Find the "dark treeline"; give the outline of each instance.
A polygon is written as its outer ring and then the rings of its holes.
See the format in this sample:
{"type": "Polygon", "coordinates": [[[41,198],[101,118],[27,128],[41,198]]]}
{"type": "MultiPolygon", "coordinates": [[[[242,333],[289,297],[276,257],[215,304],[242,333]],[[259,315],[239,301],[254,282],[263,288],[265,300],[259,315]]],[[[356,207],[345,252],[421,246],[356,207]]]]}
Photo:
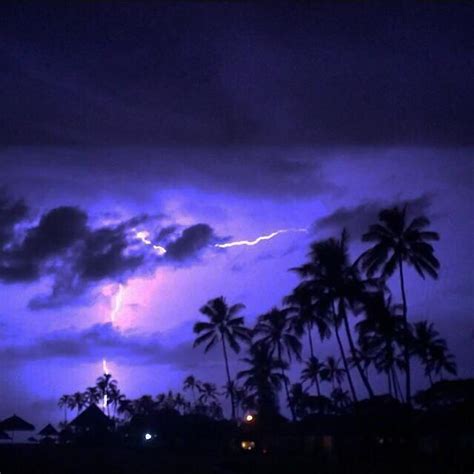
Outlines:
{"type": "Polygon", "coordinates": [[[98,378],[96,385],[84,391],[60,397],[59,405],[65,409],[79,412],[89,404],[103,403],[108,416],[126,419],[135,414],[147,414],[163,408],[176,410],[183,414],[203,414],[215,419],[223,419],[222,396],[230,400],[232,420],[238,418],[246,411],[255,411],[262,415],[277,415],[280,410],[279,398],[282,393],[294,421],[312,413],[327,414],[347,413],[358,400],[376,397],[373,385],[374,374],[384,376],[386,387],[383,393],[408,406],[422,403],[422,395],[412,398],[412,369],[415,362],[421,365],[430,386],[446,374],[457,375],[454,357],[448,350],[447,344],[430,321],[413,321],[409,312],[409,290],[405,283],[406,268],[411,266],[421,278],[437,278],[440,265],[431,242],[439,239],[439,234],[429,229],[430,221],[424,216],[408,219],[406,206],[381,210],[378,219],[361,238],[371,246],[352,262],[349,254],[347,233],[344,229],[340,236],[311,243],[306,263],[290,270],[298,274],[300,282],[283,300],[281,305],[259,316],[254,327],[248,328],[241,314],[244,304],[229,305],[223,297],[211,299],[199,310],[205,319],[194,324],[195,347],[202,346],[206,352],[215,346],[219,346],[224,360],[226,385],[219,389],[214,383],[200,381],[191,375],[185,379],[183,387],[185,394],[169,392],[155,396],[146,395],[131,401],[119,390],[117,382],[108,373],[98,378]],[[229,365],[229,352],[238,353],[246,352],[242,359],[245,369],[232,375],[229,365]],[[321,343],[335,337],[338,353],[323,359],[319,356],[321,343]],[[302,364],[300,380],[292,382],[288,376],[290,365],[296,362],[302,364]],[[401,301],[395,301],[388,285],[390,279],[400,286],[401,301]],[[357,316],[357,323],[353,326],[349,320],[357,316]],[[303,342],[308,348],[308,355],[303,350],[303,342]]]}

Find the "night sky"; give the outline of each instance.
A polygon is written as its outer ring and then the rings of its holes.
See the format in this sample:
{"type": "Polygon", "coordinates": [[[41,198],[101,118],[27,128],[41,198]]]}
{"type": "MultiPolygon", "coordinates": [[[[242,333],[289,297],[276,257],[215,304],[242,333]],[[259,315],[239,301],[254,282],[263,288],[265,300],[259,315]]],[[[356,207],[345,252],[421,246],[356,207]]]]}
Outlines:
{"type": "MultiPolygon", "coordinates": [[[[36,421],[58,421],[62,415],[56,405],[60,395],[89,387],[102,372],[102,357],[128,397],[180,388],[186,374],[223,384],[224,371],[219,350],[204,356],[201,349],[192,350],[192,326],[206,300],[224,294],[230,303],[245,302],[247,323],[280,302],[298,281],[288,269],[303,263],[310,242],[349,229],[353,258],[365,248],[359,238],[383,206],[406,202],[412,214],[426,213],[441,236],[435,248],[442,266],[439,281],[422,280],[409,269],[407,287],[410,320],[432,320],[456,355],[460,377],[473,376],[473,241],[474,121],[473,6],[465,2],[379,2],[303,3],[257,6],[247,2],[157,3],[82,2],[77,4],[1,2],[0,17],[0,419],[15,412],[36,421]],[[289,228],[308,232],[289,232],[251,247],[217,248],[217,244],[256,237],[289,228]],[[119,286],[123,284],[123,303],[112,325],[110,317],[119,286]],[[168,249],[164,256],[136,236],[147,231],[149,240],[168,249]]],[[[336,351],[334,339],[317,348],[322,357],[336,351]]],[[[395,299],[399,298],[397,280],[390,281],[395,299]]],[[[233,356],[231,369],[235,374],[239,359],[233,356]]],[[[421,388],[425,381],[417,377],[415,387],[421,388]]]]}

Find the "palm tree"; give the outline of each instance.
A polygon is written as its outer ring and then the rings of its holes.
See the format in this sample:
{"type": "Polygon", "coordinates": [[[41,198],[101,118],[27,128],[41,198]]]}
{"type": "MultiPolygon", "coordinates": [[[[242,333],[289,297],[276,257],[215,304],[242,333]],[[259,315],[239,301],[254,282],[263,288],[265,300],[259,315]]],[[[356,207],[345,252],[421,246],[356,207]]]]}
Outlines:
{"type": "Polygon", "coordinates": [[[398,268],[399,274],[406,341],[405,340],[404,354],[406,370],[406,402],[411,404],[411,382],[410,353],[408,345],[409,333],[407,310],[407,302],[404,275],[404,263],[415,268],[418,274],[424,279],[427,275],[437,280],[440,264],[434,253],[434,249],[429,242],[439,240],[439,234],[426,229],[430,224],[429,219],[424,216],[416,217],[408,224],[406,213],[407,207],[401,208],[397,207],[383,210],[379,213],[379,223],[371,225],[362,238],[363,241],[376,243],[373,247],[363,253],[360,258],[361,265],[369,277],[381,270],[381,274],[384,279],[388,279],[398,268]]]}
{"type": "Polygon", "coordinates": [[[304,282],[296,287],[291,294],[283,299],[286,309],[291,315],[291,319],[290,323],[296,334],[300,337],[306,332],[308,339],[311,357],[315,357],[314,346],[312,334],[313,328],[317,328],[321,341],[331,336],[330,322],[327,318],[325,314],[320,314],[317,310],[312,291],[310,287],[304,282]]]}
{"type": "Polygon", "coordinates": [[[404,323],[400,305],[392,304],[391,295],[386,298],[384,292],[380,291],[366,295],[364,306],[366,318],[356,324],[356,329],[359,335],[359,345],[364,358],[375,366],[376,371],[386,373],[389,393],[397,398],[403,399],[397,376],[397,369],[404,370],[405,365],[402,355],[402,350],[404,342],[404,323]]]}
{"type": "Polygon", "coordinates": [[[337,411],[344,412],[351,403],[351,398],[348,392],[339,387],[334,389],[331,393],[331,397],[333,404],[337,411]]]}
{"type": "Polygon", "coordinates": [[[291,391],[290,389],[291,397],[291,404],[294,408],[297,418],[300,419],[307,415],[308,411],[308,403],[309,395],[304,389],[301,383],[296,383],[291,385],[291,391]]]}
{"type": "Polygon", "coordinates": [[[103,374],[102,376],[98,377],[96,381],[96,385],[100,398],[104,400],[104,409],[107,408],[107,415],[110,416],[109,404],[110,406],[110,396],[112,395],[113,391],[117,389],[117,380],[113,379],[111,374],[103,374]]]}
{"type": "Polygon", "coordinates": [[[357,400],[356,394],[348,363],[339,333],[339,328],[343,324],[347,337],[351,354],[362,381],[370,397],[373,397],[373,391],[366,375],[356,356],[356,348],[352,337],[347,315],[347,309],[355,311],[360,305],[368,283],[361,281],[356,265],[350,265],[347,244],[347,234],[344,229],[340,239],[331,238],[323,241],[312,243],[309,255],[310,259],[308,263],[294,269],[304,280],[311,290],[316,300],[317,312],[331,317],[336,337],[351,391],[353,399],[357,400]]]}
{"type": "MultiPolygon", "coordinates": [[[[197,322],[194,326],[194,333],[198,335],[194,342],[194,347],[206,342],[205,351],[206,352],[221,340],[227,378],[229,384],[231,380],[227,350],[227,344],[237,354],[240,350],[240,346],[239,341],[248,341],[250,338],[250,331],[244,325],[244,318],[236,315],[245,307],[243,304],[235,304],[229,307],[223,297],[218,297],[207,302],[199,311],[210,320],[206,322],[197,322]]],[[[232,418],[235,419],[235,406],[233,393],[231,396],[232,418]]]]}
{"type": "Polygon", "coordinates": [[[201,386],[200,391],[199,402],[205,405],[218,400],[218,393],[216,385],[212,383],[207,382],[203,382],[201,386]]]}
{"type": "Polygon", "coordinates": [[[272,356],[276,356],[281,364],[281,371],[285,389],[288,404],[291,411],[293,420],[296,420],[294,409],[292,407],[288,385],[288,380],[285,373],[285,361],[283,355],[285,351],[289,364],[294,356],[299,362],[301,359],[301,343],[296,335],[292,333],[287,311],[274,308],[269,312],[264,314],[259,317],[254,332],[260,336],[259,342],[265,344],[269,349],[272,356]]]}
{"type": "Polygon", "coordinates": [[[414,324],[413,352],[419,358],[425,369],[425,374],[428,378],[432,386],[433,384],[433,373],[441,374],[443,369],[450,373],[456,376],[456,366],[453,355],[448,353],[447,344],[445,340],[441,338],[439,332],[435,329],[433,324],[426,321],[422,321],[414,324]]]}
{"type": "Polygon", "coordinates": [[[90,387],[87,387],[86,391],[85,392],[86,404],[89,406],[93,404],[97,404],[100,400],[100,394],[98,388],[94,386],[90,387]]]}
{"type": "Polygon", "coordinates": [[[67,422],[67,411],[70,406],[70,395],[65,394],[61,396],[58,402],[58,406],[61,408],[64,408],[64,419],[66,424],[67,422]]]}
{"type": "Polygon", "coordinates": [[[248,398],[253,398],[258,406],[259,410],[264,416],[268,415],[272,415],[278,412],[276,392],[280,389],[285,378],[282,374],[282,368],[286,369],[287,365],[276,358],[272,356],[270,348],[265,343],[257,342],[252,345],[249,350],[249,356],[241,360],[251,367],[236,374],[238,379],[244,379],[244,385],[249,391],[248,398]]]}
{"type": "Polygon", "coordinates": [[[86,399],[84,393],[80,392],[76,392],[70,396],[70,406],[72,409],[75,408],[77,409],[77,414],[79,414],[82,409],[85,405],[86,403],[86,399]]]}
{"type": "Polygon", "coordinates": [[[199,390],[201,382],[200,382],[192,375],[188,375],[190,376],[187,376],[183,383],[183,390],[186,391],[191,390],[194,404],[196,403],[196,399],[195,390],[199,390]]]}
{"type": "Polygon", "coordinates": [[[322,380],[330,382],[332,385],[332,390],[336,389],[336,386],[341,389],[341,385],[346,375],[346,371],[340,367],[340,361],[331,356],[328,356],[325,361],[321,370],[321,376],[322,380]]]}
{"type": "Polygon", "coordinates": [[[310,357],[301,373],[301,378],[302,382],[309,382],[309,387],[316,386],[317,395],[321,397],[320,383],[319,383],[321,376],[321,372],[324,366],[316,357],[310,357]]]}

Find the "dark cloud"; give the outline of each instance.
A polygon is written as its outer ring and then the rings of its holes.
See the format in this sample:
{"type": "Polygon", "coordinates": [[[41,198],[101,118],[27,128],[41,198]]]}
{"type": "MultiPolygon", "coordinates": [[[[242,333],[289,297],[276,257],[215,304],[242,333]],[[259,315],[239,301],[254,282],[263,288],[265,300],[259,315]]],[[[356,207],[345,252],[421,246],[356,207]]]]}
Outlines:
{"type": "Polygon", "coordinates": [[[397,200],[396,202],[382,201],[369,201],[354,207],[340,207],[328,215],[317,220],[313,225],[313,229],[316,233],[322,230],[328,230],[332,232],[340,232],[344,227],[348,231],[350,237],[357,239],[367,230],[369,226],[377,221],[379,212],[383,209],[398,206],[406,205],[407,209],[408,215],[413,217],[426,214],[430,209],[432,202],[432,196],[428,194],[424,194],[419,197],[407,200],[397,200]]]}
{"type": "MultiPolygon", "coordinates": [[[[171,347],[163,343],[163,339],[160,333],[145,334],[134,331],[122,331],[110,323],[97,324],[83,330],[79,330],[74,328],[51,332],[27,344],[10,346],[4,345],[0,350],[0,361],[2,365],[8,366],[48,359],[69,359],[95,362],[102,359],[104,353],[115,361],[131,365],[153,364],[172,365],[178,369],[188,369],[210,365],[220,362],[220,356],[212,352],[204,358],[196,358],[196,352],[191,339],[171,347]]],[[[192,334],[191,323],[186,329],[192,334]]]]}
{"type": "Polygon", "coordinates": [[[215,238],[213,230],[209,225],[200,223],[189,227],[183,231],[181,235],[167,246],[166,258],[175,261],[181,262],[194,256],[210,244],[215,238]]]}
{"type": "Polygon", "coordinates": [[[2,46],[0,51],[2,120],[0,130],[0,142],[9,145],[144,145],[315,144],[319,145],[414,144],[472,144],[473,83],[465,78],[473,76],[473,61],[469,61],[472,8],[468,3],[416,3],[393,5],[366,1],[362,9],[357,2],[301,2],[289,5],[233,3],[224,5],[192,3],[135,2],[118,5],[102,2],[59,4],[1,2],[2,46]]]}
{"type": "Polygon", "coordinates": [[[156,225],[156,219],[142,214],[118,223],[93,228],[88,225],[88,214],[75,207],[58,207],[43,214],[36,225],[14,233],[15,226],[23,221],[29,210],[22,201],[9,201],[5,198],[0,203],[0,235],[4,237],[0,251],[0,280],[4,282],[18,282],[37,281],[46,276],[52,279],[50,291],[36,296],[29,302],[29,308],[34,310],[55,308],[73,304],[78,305],[91,304],[95,285],[109,281],[125,281],[132,275],[153,273],[160,265],[182,264],[195,258],[216,239],[213,229],[207,224],[197,224],[180,230],[178,225],[166,226],[156,232],[161,242],[166,241],[167,251],[164,257],[155,252],[152,246],[147,245],[137,238],[136,229],[156,225]]]}

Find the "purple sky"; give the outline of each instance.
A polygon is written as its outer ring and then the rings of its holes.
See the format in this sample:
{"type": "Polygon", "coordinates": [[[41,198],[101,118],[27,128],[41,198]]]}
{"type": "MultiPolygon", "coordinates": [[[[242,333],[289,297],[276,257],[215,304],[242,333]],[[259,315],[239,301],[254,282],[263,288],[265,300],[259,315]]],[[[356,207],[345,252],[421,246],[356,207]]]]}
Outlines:
{"type": "MultiPolygon", "coordinates": [[[[473,130],[472,62],[468,62],[470,7],[423,4],[408,9],[349,5],[259,8],[242,4],[125,5],[121,7],[89,3],[70,8],[7,4],[1,6],[0,89],[2,108],[0,134],[0,186],[6,186],[0,204],[0,336],[0,419],[14,411],[39,423],[62,417],[55,404],[61,394],[84,389],[100,375],[103,357],[129,397],[179,388],[188,373],[221,383],[225,376],[219,353],[192,350],[192,328],[200,306],[212,297],[223,295],[231,302],[245,302],[248,323],[281,301],[298,280],[287,269],[303,262],[310,242],[349,229],[353,257],[361,252],[360,236],[382,206],[408,201],[410,211],[427,213],[442,239],[435,247],[442,266],[439,281],[423,281],[408,271],[409,318],[433,321],[457,356],[460,376],[472,376],[474,323],[472,266],[473,130]],[[309,228],[308,233],[287,233],[253,247],[215,248],[214,243],[253,238],[284,228],[309,228]],[[134,237],[136,230],[148,230],[153,240],[168,248],[163,258],[134,237]],[[123,303],[113,327],[110,323],[111,304],[119,283],[124,284],[123,303]]],[[[332,340],[317,348],[322,357],[336,350],[332,340]]],[[[235,373],[239,364],[234,356],[231,369],[235,373]]],[[[397,280],[391,286],[398,299],[397,280]]]]}

